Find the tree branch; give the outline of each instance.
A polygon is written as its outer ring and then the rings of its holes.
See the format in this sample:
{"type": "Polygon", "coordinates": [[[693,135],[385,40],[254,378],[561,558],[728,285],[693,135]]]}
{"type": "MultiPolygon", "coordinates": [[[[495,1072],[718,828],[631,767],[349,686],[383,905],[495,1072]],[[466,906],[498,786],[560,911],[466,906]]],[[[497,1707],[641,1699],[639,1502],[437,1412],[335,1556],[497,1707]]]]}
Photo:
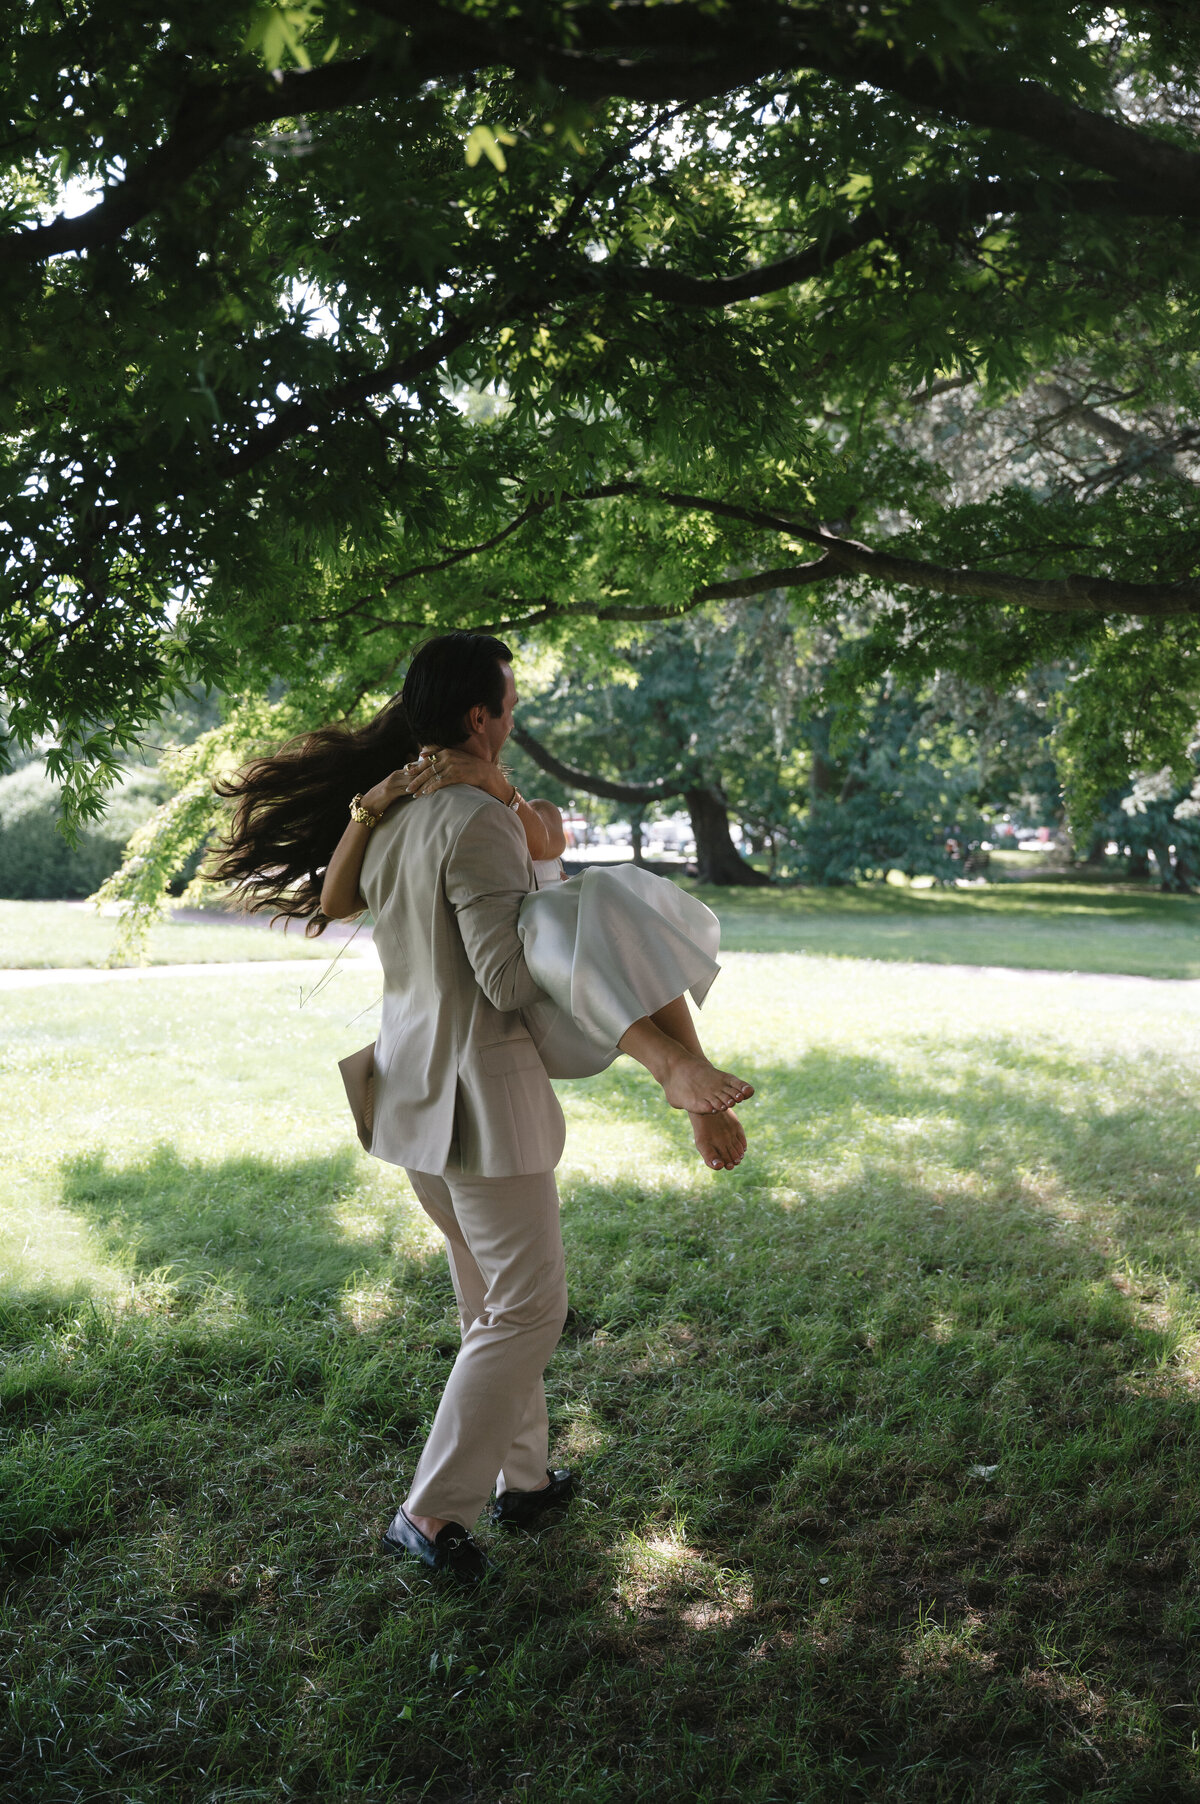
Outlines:
{"type": "Polygon", "coordinates": [[[556,504],[555,497],[543,497],[532,501],[501,529],[483,541],[457,549],[438,560],[410,568],[387,579],[383,585],[386,593],[421,576],[438,573],[493,548],[506,540],[533,519],[550,510],[556,504]]]}
{"type": "MultiPolygon", "coordinates": [[[[502,634],[565,619],[640,621],[680,618],[711,601],[743,599],[775,589],[805,588],[857,574],[879,583],[1047,612],[1094,616],[1108,614],[1154,618],[1200,614],[1200,580],[1152,584],[1136,583],[1083,572],[1056,579],[1038,579],[1008,573],[946,566],[875,549],[825,529],[761,509],[719,499],[657,489],[629,480],[563,495],[561,503],[586,503],[615,498],[629,498],[728,519],[814,545],[822,554],[809,563],[782,566],[697,586],[677,608],[619,603],[598,607],[540,599],[524,611],[477,628],[502,634]]],[[[531,504],[493,539],[455,554],[449,562],[471,557],[555,504],[542,498],[531,504]]],[[[397,624],[380,620],[380,629],[397,624]]],[[[423,571],[418,566],[405,580],[423,571]]]]}
{"type": "MultiPolygon", "coordinates": [[[[729,277],[706,279],[671,270],[578,261],[557,273],[550,290],[529,294],[523,302],[498,292],[487,309],[450,323],[426,345],[378,369],[335,384],[281,407],[274,417],[247,436],[240,449],[229,451],[223,459],[224,472],[231,475],[253,467],[298,435],[326,426],[332,417],[431,371],[485,327],[557,304],[575,292],[595,292],[597,287],[645,294],[668,303],[718,308],[808,279],[873,240],[900,237],[921,225],[948,233],[962,227],[970,216],[980,219],[1020,204],[1018,194],[1032,204],[1040,185],[983,182],[939,187],[926,207],[894,215],[868,208],[842,231],[792,257],[729,277]]],[[[1088,182],[1062,185],[1074,191],[1086,210],[1139,209],[1142,196],[1117,184],[1088,182]]],[[[1145,211],[1162,211],[1158,199],[1146,199],[1145,211]]]]}
{"type": "Polygon", "coordinates": [[[236,475],[257,465],[297,435],[327,426],[334,415],[358,408],[367,400],[408,383],[433,370],[487,322],[479,318],[453,321],[440,334],[408,355],[352,379],[348,379],[283,406],[273,418],[247,436],[240,449],[227,453],[222,461],[225,474],[236,475]]]}
{"type": "Polygon", "coordinates": [[[1175,209],[1181,217],[1200,212],[1200,155],[1127,123],[1077,105],[1034,81],[1010,78],[1002,56],[968,59],[957,66],[921,56],[907,62],[902,52],[855,46],[849,55],[815,55],[810,65],[835,78],[868,83],[929,111],[988,128],[999,129],[1049,149],[1080,166],[1117,178],[1123,184],[1154,190],[1164,186],[1174,191],[1175,209]]]}
{"type": "Polygon", "coordinates": [[[643,805],[683,794],[687,786],[682,780],[672,783],[665,780],[656,784],[646,785],[616,782],[580,770],[560,760],[521,726],[514,722],[512,736],[517,743],[540,768],[568,787],[578,789],[611,800],[643,805]]]}
{"type": "Polygon", "coordinates": [[[704,278],[669,269],[601,261],[579,266],[579,272],[595,286],[640,293],[677,306],[721,307],[772,293],[820,275],[838,261],[873,242],[892,242],[920,229],[931,229],[946,237],[995,216],[1034,209],[1045,216],[1048,200],[1057,195],[1064,201],[1059,212],[1138,217],[1175,217],[1179,211],[1168,194],[1113,181],[1060,181],[1042,177],[1017,183],[988,180],[941,185],[909,209],[866,208],[845,226],[790,257],[724,277],[704,278]]]}
{"type": "Polygon", "coordinates": [[[926,111],[1011,134],[1115,179],[1124,189],[1159,198],[1155,210],[1181,218],[1200,215],[1200,155],[1122,121],[1077,105],[1035,82],[1010,78],[1004,57],[980,57],[955,66],[842,38],[824,22],[809,36],[801,28],[807,16],[781,5],[742,6],[730,24],[683,0],[667,9],[638,6],[578,8],[572,19],[574,38],[569,48],[471,19],[450,8],[405,0],[373,0],[370,10],[409,29],[409,40],[353,59],[221,84],[206,82],[184,90],[163,141],[86,213],[0,236],[0,251],[9,262],[28,265],[65,252],[89,250],[118,238],[171,197],[234,134],[286,117],[332,111],[490,68],[509,68],[521,79],[550,83],[581,99],[624,98],[661,103],[702,102],[768,77],[784,82],[788,71],[807,67],[847,87],[866,83],[926,111]]]}
{"type": "Polygon", "coordinates": [[[1051,426],[1061,426],[1074,421],[1090,427],[1099,438],[1123,454],[1112,470],[1117,473],[1123,467],[1151,466],[1170,479],[1188,489],[1193,489],[1197,486],[1170,447],[1160,445],[1092,405],[1077,398],[1056,381],[1035,384],[1036,391],[1060,410],[1047,424],[1051,426]]]}
{"type": "Polygon", "coordinates": [[[184,91],[173,124],[162,143],[120,182],[107,189],[94,207],[74,217],[61,216],[44,225],[0,237],[0,254],[15,263],[33,263],[64,253],[92,250],[119,237],[168,198],[233,135],[254,126],[309,111],[335,110],[361,102],[377,91],[384,72],[394,84],[395,66],[376,57],[366,56],[310,70],[261,75],[223,87],[208,83],[184,91]]]}
{"type": "Polygon", "coordinates": [[[1116,614],[1144,619],[1200,614],[1200,581],[1159,584],[1134,583],[1086,573],[1073,574],[1060,579],[1034,579],[1009,574],[948,567],[873,550],[856,542],[821,533],[818,538],[829,546],[829,556],[847,573],[862,575],[882,583],[1049,612],[1090,616],[1116,614]]]}
{"type": "Polygon", "coordinates": [[[1036,579],[1011,574],[950,567],[884,552],[813,526],[738,504],[629,484],[621,485],[626,493],[682,509],[693,509],[772,530],[824,549],[826,556],[813,564],[795,567],[796,584],[782,583],[783,572],[767,572],[778,580],[769,586],[793,586],[842,574],[860,574],[884,583],[1032,608],[1041,611],[1095,615],[1111,613],[1150,618],[1200,613],[1200,582],[1141,584],[1082,572],[1057,579],[1036,579]]]}
{"type": "Polygon", "coordinates": [[[577,603],[557,603],[547,598],[529,606],[529,612],[479,626],[475,629],[500,636],[558,620],[570,619],[633,622],[681,619],[709,601],[744,599],[780,588],[807,588],[842,574],[833,558],[823,557],[806,564],[773,569],[726,581],[696,586],[686,600],[673,608],[658,604],[613,604],[600,607],[577,603]]]}

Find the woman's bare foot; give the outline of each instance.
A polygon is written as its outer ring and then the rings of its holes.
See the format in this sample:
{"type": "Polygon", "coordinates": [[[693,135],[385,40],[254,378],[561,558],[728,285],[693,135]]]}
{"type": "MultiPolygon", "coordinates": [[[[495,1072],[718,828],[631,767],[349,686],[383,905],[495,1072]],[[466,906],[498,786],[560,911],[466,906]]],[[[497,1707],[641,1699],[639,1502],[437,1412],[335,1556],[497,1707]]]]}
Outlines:
{"type": "Polygon", "coordinates": [[[753,1088],[732,1074],[719,1070],[707,1058],[680,1047],[659,1079],[669,1105],[692,1114],[707,1114],[724,1111],[753,1095],[753,1088]]]}
{"type": "Polygon", "coordinates": [[[618,1042],[620,1049],[641,1062],[661,1086],[670,1106],[692,1113],[710,1113],[724,1110],[753,1096],[753,1088],[738,1078],[713,1066],[700,1049],[692,1034],[693,1044],[686,1045],[662,1029],[653,1017],[643,1017],[630,1025],[618,1042]]]}
{"type": "Polygon", "coordinates": [[[739,1164],[747,1148],[746,1136],[737,1117],[729,1110],[716,1113],[691,1115],[691,1124],[696,1145],[706,1165],[714,1169],[733,1169],[739,1164]]]}

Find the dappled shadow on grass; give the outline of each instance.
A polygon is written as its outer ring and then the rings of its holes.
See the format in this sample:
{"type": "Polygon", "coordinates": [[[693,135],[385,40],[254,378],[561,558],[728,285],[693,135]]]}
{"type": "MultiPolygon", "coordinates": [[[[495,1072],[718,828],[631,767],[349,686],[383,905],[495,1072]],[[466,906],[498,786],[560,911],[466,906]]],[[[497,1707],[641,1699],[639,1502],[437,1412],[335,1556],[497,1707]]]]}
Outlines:
{"type": "Polygon", "coordinates": [[[112,1164],[102,1152],[66,1161],[62,1174],[62,1204],[86,1217],[109,1255],[132,1262],[137,1273],[162,1272],[178,1300],[222,1293],[255,1309],[320,1308],[358,1271],[388,1254],[393,1223],[385,1218],[362,1238],[350,1234],[337,1218],[339,1204],[356,1189],[359,1179],[355,1154],[348,1149],[328,1157],[283,1161],[241,1156],[223,1160],[183,1159],[166,1143],[135,1163],[112,1164]]]}
{"type": "Polygon", "coordinates": [[[814,1195],[650,1189],[616,1250],[599,1189],[576,1201],[571,1216],[578,1326],[594,1336],[558,1381],[565,1439],[594,1445],[590,1492],[602,1519],[579,1530],[596,1564],[588,1581],[608,1667],[579,1674],[576,1696],[620,1698],[634,1747],[638,1690],[706,1718],[714,1742],[749,1759],[746,1795],[768,1796],[773,1724],[813,1783],[840,1797],[886,1773],[889,1798],[1107,1795],[1104,1782],[1185,1783],[1193,1717],[1186,1652],[1199,1620],[1193,1581],[1196,1527],[1186,1500],[1197,1479],[1193,1400],[1160,1364],[1172,1345],[1105,1276],[1106,1251],[1010,1190],[933,1185],[881,1157],[814,1195]]]}
{"type": "MultiPolygon", "coordinates": [[[[580,1464],[585,1496],[558,1529],[502,1548],[504,1578],[483,1598],[460,1598],[377,1556],[376,1538],[412,1460],[454,1348],[445,1264],[396,1249],[394,1224],[350,1229],[339,1205],[356,1184],[355,1160],[184,1162],[168,1150],[125,1168],[84,1161],[68,1169],[65,1200],[146,1273],[172,1265],[158,1306],[62,1324],[4,1375],[5,1423],[26,1430],[0,1483],[4,1525],[53,1539],[14,1541],[0,1634],[13,1633],[15,1715],[0,1731],[0,1758],[32,1797],[95,1786],[96,1758],[116,1796],[359,1798],[676,1800],[850,1799],[1185,1798],[1193,1795],[1188,1651],[1197,1633],[1194,1404],[1179,1356],[1182,1313],[1112,1279],[1128,1248],[1178,1247],[1190,1206],[1187,1101],[1170,1080],[1131,1064],[1126,1091],[1077,1107],[1087,1073],[997,1039],[973,1072],[962,1048],[932,1046],[920,1071],[815,1050],[788,1068],[756,1067],[749,1161],[722,1178],[657,1157],[643,1179],[628,1157],[563,1184],[573,1315],[549,1376],[556,1456],[580,1464]],[[348,1286],[369,1281],[384,1301],[364,1329],[338,1305],[348,1286]]],[[[686,1152],[685,1130],[630,1067],[579,1088],[622,1143],[635,1120],[658,1152],[686,1152]]]]}
{"type": "Polygon", "coordinates": [[[457,1322],[446,1264],[422,1232],[416,1204],[402,1193],[364,1222],[354,1205],[363,1170],[352,1152],[305,1160],[183,1159],[165,1145],[143,1159],[117,1165],[100,1154],[67,1161],[62,1170],[62,1204],[87,1223],[106,1254],[130,1272],[127,1296],[117,1309],[53,1303],[10,1289],[0,1307],[0,1336],[12,1354],[0,1375],[0,1431],[19,1448],[0,1478],[0,1559],[48,1557],[114,1530],[127,1502],[141,1518],[146,1506],[195,1509],[210,1527],[296,1490],[291,1473],[315,1461],[330,1486],[338,1481],[328,1450],[330,1434],[371,1448],[358,1463],[375,1462],[420,1438],[457,1345],[457,1322]],[[372,1292],[369,1329],[346,1303],[367,1279],[372,1292]]]}
{"type": "MultiPolygon", "coordinates": [[[[1158,1258],[1171,1265],[1199,1251],[1196,1177],[1200,1132],[1191,1085],[1183,1075],[1164,1073],[1154,1056],[1126,1054],[1117,1065],[1102,1066],[1069,1049],[1030,1045],[1015,1036],[993,1034],[958,1043],[934,1037],[910,1042],[904,1061],[813,1047],[786,1064],[740,1059],[736,1070],[755,1084],[757,1093],[739,1112],[749,1138],[749,1155],[736,1173],[712,1179],[698,1172],[697,1184],[738,1191],[749,1185],[819,1197],[848,1161],[879,1159],[922,1175],[934,1191],[941,1187],[1018,1199],[1060,1215],[1088,1217],[1120,1240],[1113,1252],[1133,1258],[1158,1258]]],[[[677,1115],[661,1108],[657,1091],[640,1071],[623,1062],[573,1088],[583,1106],[640,1130],[662,1149],[673,1146],[690,1159],[690,1136],[677,1115]]]]}

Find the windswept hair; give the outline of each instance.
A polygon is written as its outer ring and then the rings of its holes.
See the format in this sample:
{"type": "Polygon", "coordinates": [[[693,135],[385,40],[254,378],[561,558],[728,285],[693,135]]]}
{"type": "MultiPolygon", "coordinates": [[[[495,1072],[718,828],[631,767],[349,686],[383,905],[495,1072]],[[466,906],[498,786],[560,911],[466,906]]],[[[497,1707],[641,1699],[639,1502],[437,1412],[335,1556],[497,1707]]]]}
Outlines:
{"type": "Polygon", "coordinates": [[[235,776],[215,784],[216,793],[236,803],[229,835],[206,875],[213,881],[233,883],[235,899],[248,911],[274,909],[274,917],[305,918],[307,936],[320,935],[329,922],[319,909],[324,872],[346,827],[350,801],[417,756],[422,745],[459,745],[467,736],[466,715],[480,704],[494,717],[502,712],[505,686],[499,663],[512,660],[508,646],[490,635],[456,631],[429,640],[414,656],[402,690],[374,719],[359,729],[333,724],[293,739],[273,754],[255,759],[235,776]]]}
{"type": "Polygon", "coordinates": [[[214,784],[217,794],[236,803],[229,836],[206,875],[213,881],[233,883],[236,902],[249,911],[272,909],[275,917],[305,918],[307,936],[320,935],[329,922],[319,909],[324,872],[346,827],[350,800],[417,756],[419,746],[398,696],[364,728],[330,725],[293,739],[273,754],[256,759],[234,776],[214,784]]]}

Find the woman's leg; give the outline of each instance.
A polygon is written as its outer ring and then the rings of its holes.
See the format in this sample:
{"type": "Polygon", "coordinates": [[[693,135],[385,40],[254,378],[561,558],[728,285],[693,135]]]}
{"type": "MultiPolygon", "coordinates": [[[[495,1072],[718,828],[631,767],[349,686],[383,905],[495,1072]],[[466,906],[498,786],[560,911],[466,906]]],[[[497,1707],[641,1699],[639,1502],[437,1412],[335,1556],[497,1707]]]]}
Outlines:
{"type": "Polygon", "coordinates": [[[678,997],[651,1014],[632,1023],[618,1042],[619,1048],[645,1066],[660,1084],[670,1105],[694,1115],[704,1115],[726,1110],[753,1095],[753,1087],[736,1077],[713,1066],[702,1050],[685,997],[678,997]]]}

